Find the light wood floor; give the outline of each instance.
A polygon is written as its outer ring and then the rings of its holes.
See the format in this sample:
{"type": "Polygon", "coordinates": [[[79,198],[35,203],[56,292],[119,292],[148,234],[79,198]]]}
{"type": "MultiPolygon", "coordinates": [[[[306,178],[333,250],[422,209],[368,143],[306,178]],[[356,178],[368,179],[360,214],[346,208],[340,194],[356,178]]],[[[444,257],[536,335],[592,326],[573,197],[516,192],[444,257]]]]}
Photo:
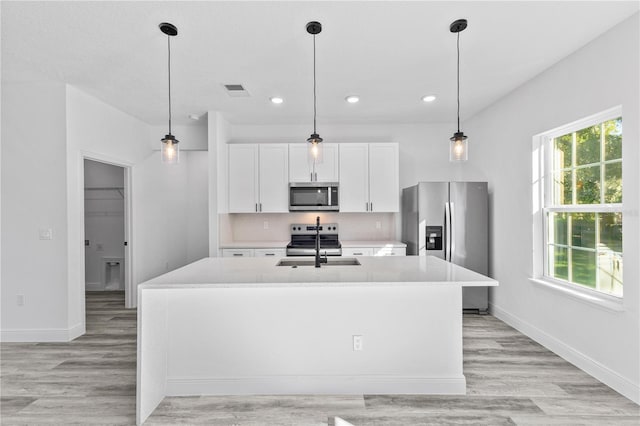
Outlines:
{"type": "MultiPolygon", "coordinates": [[[[495,318],[491,316],[464,315],[464,370],[468,383],[467,396],[386,395],[183,397],[166,398],[145,424],[272,425],[338,425],[335,415],[355,425],[434,425],[457,424],[496,425],[640,425],[640,407],[495,318]]],[[[87,297],[87,333],[71,343],[2,343],[1,348],[1,398],[0,421],[1,425],[48,424],[135,424],[136,312],[124,309],[124,294],[116,292],[90,293],[87,297]]]]}

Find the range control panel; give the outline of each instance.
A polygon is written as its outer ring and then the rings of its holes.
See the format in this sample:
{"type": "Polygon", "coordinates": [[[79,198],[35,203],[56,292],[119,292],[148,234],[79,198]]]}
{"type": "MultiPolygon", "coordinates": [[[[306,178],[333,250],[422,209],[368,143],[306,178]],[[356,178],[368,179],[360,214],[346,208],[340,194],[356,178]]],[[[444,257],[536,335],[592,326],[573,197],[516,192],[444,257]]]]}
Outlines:
{"type": "MultiPolygon", "coordinates": [[[[292,224],[290,228],[291,230],[291,235],[305,235],[316,234],[316,224],[292,224]]],[[[328,223],[326,224],[320,224],[320,234],[338,234],[338,223],[328,223]]]]}

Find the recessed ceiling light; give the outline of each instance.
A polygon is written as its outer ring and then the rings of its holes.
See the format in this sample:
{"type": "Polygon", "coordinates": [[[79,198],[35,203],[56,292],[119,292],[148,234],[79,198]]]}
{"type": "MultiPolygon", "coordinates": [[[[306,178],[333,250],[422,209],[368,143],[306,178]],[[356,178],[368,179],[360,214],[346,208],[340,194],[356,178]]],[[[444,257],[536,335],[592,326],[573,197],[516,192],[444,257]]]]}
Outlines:
{"type": "Polygon", "coordinates": [[[282,104],[284,100],[280,97],[271,97],[270,100],[272,103],[277,104],[282,104]]]}
{"type": "Polygon", "coordinates": [[[359,97],[355,95],[351,95],[349,96],[348,96],[344,99],[349,103],[355,103],[359,102],[359,97]]]}
{"type": "Polygon", "coordinates": [[[433,102],[436,98],[436,96],[434,95],[426,95],[422,97],[422,101],[425,102],[433,102]]]}

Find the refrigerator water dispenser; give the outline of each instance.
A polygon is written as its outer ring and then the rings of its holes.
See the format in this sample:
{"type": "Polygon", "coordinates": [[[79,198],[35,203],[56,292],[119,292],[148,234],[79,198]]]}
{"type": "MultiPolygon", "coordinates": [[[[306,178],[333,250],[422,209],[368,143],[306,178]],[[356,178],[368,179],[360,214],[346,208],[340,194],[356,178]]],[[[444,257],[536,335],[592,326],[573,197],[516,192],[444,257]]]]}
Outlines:
{"type": "Polygon", "coordinates": [[[442,250],[442,236],[443,226],[426,226],[426,245],[425,243],[426,250],[442,250]]]}

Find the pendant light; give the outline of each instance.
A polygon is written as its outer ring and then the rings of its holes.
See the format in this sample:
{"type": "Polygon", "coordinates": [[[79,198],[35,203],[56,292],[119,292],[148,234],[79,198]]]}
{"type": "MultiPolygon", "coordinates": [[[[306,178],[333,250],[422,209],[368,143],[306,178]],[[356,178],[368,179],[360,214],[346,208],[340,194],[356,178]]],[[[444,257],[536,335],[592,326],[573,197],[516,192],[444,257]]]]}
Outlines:
{"type": "Polygon", "coordinates": [[[164,22],[159,25],[160,30],[167,35],[168,57],[168,83],[169,129],[168,133],[161,141],[161,152],[162,162],[168,164],[177,164],[179,161],[179,142],[171,132],[171,54],[170,43],[171,37],[176,36],[178,33],[177,27],[172,24],[164,22]]]}
{"type": "Polygon", "coordinates": [[[459,42],[460,32],[467,28],[467,19],[459,19],[450,24],[450,31],[457,34],[457,131],[450,139],[450,161],[466,161],[468,157],[468,148],[467,144],[468,140],[467,136],[460,130],[460,53],[459,42]]]}
{"type": "MultiPolygon", "coordinates": [[[[313,35],[313,116],[313,132],[307,140],[309,144],[309,153],[308,157],[309,161],[313,166],[315,172],[315,165],[323,162],[323,147],[322,143],[323,139],[317,134],[316,127],[316,41],[315,43],[316,35],[320,33],[322,29],[322,24],[316,21],[311,21],[306,24],[306,29],[309,34],[313,35]]],[[[311,176],[315,176],[314,172],[311,176]]]]}

